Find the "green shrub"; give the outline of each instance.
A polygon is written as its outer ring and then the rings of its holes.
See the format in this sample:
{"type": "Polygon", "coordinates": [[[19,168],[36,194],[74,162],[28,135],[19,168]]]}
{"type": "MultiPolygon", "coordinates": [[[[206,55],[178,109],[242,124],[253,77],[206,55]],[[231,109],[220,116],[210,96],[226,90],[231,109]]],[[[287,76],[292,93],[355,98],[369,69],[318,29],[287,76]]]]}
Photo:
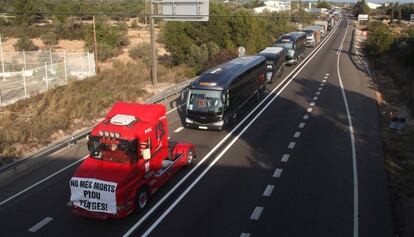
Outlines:
{"type": "Polygon", "coordinates": [[[134,59],[134,60],[138,60],[138,59],[142,60],[145,64],[149,65],[150,64],[151,54],[151,48],[149,43],[143,43],[136,45],[137,46],[131,48],[128,52],[130,57],[134,59]]]}
{"type": "Polygon", "coordinates": [[[18,51],[35,51],[39,49],[33,42],[32,40],[25,36],[22,36],[24,37],[18,39],[16,43],[13,45],[15,50],[18,51]]]}
{"type": "Polygon", "coordinates": [[[56,33],[52,32],[47,32],[49,33],[42,34],[40,37],[44,45],[45,44],[47,46],[53,46],[58,44],[58,38],[56,33]]]}

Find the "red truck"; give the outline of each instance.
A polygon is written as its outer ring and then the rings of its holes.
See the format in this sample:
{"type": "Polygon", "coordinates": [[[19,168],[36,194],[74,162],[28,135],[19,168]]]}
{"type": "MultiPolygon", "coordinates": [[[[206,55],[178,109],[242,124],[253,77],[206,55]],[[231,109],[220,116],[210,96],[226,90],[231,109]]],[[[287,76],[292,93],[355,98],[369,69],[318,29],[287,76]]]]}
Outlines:
{"type": "Polygon", "coordinates": [[[167,121],[165,107],[161,105],[137,104],[132,103],[118,102],[111,109],[103,121],[93,128],[88,137],[88,149],[90,153],[77,170],[70,181],[71,196],[70,200],[75,214],[98,219],[121,218],[126,216],[135,210],[141,210],[145,208],[151,195],[155,192],[175,174],[180,168],[191,163],[196,156],[193,144],[177,144],[169,146],[167,121]]]}

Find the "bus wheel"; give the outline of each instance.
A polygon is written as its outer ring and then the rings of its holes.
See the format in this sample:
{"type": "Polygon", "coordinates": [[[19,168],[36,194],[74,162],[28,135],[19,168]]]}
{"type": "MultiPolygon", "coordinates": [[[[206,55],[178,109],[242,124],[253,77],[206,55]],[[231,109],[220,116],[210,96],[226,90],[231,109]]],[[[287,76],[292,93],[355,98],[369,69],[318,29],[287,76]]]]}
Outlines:
{"type": "Polygon", "coordinates": [[[136,195],[136,210],[138,211],[142,211],[147,206],[149,198],[149,195],[147,187],[144,186],[140,188],[136,195]]]}

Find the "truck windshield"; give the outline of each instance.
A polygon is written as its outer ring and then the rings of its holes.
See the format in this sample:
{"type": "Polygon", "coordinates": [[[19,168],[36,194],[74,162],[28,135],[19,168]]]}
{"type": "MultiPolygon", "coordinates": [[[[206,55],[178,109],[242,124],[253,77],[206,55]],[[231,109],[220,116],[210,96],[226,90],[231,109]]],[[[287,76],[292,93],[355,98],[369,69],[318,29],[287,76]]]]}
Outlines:
{"type": "Polygon", "coordinates": [[[136,160],[137,156],[137,144],[136,140],[130,141],[120,139],[116,139],[99,137],[94,137],[90,136],[88,143],[88,147],[91,157],[107,161],[125,163],[131,163],[136,160]]]}
{"type": "Polygon", "coordinates": [[[212,90],[190,90],[189,99],[187,109],[190,111],[201,112],[205,112],[222,113],[223,109],[222,96],[222,91],[212,90]]]}

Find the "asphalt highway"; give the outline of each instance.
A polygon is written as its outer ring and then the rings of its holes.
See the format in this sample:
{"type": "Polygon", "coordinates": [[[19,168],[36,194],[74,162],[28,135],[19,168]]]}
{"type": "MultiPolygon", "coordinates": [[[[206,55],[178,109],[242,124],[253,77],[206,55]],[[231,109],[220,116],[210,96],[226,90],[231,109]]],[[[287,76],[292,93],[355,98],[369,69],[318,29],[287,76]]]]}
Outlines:
{"type": "Polygon", "coordinates": [[[85,141],[51,155],[50,160],[40,168],[26,172],[22,177],[0,188],[0,236],[197,236],[375,236],[392,236],[391,213],[388,186],[378,129],[377,111],[374,93],[370,86],[370,79],[354,65],[348,53],[353,23],[346,19],[341,21],[332,33],[321,46],[307,52],[307,56],[299,65],[287,68],[282,77],[267,87],[267,97],[259,103],[253,103],[250,110],[239,120],[239,124],[232,130],[218,132],[184,129],[181,122],[184,108],[179,97],[167,102],[170,140],[180,142],[191,142],[196,146],[197,159],[193,165],[181,171],[165,186],[154,195],[146,211],[132,214],[125,219],[100,221],[73,216],[68,202],[70,197],[69,182],[81,159],[87,155],[85,141]]]}

